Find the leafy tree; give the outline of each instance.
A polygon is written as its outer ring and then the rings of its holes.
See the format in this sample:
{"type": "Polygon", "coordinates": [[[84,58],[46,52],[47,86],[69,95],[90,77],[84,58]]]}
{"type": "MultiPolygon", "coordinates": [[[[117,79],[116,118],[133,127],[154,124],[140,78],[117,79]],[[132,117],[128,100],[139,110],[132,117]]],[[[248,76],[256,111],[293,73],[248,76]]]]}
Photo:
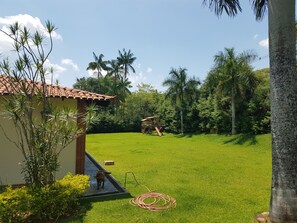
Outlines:
{"type": "Polygon", "coordinates": [[[217,88],[220,92],[225,93],[231,97],[232,129],[232,135],[236,134],[236,101],[240,97],[244,97],[247,89],[255,88],[256,83],[256,79],[253,74],[252,69],[249,65],[250,62],[256,58],[256,55],[248,52],[244,52],[238,55],[235,54],[234,48],[225,48],[224,52],[220,52],[214,56],[215,68],[215,72],[219,72],[220,79],[217,88]]]}
{"type": "Polygon", "coordinates": [[[135,73],[135,70],[132,65],[136,59],[130,49],[127,52],[124,48],[122,53],[119,49],[119,56],[115,60],[107,61],[103,60],[104,56],[102,53],[98,57],[93,51],[94,61],[89,63],[87,70],[96,70],[98,75],[97,82],[91,78],[85,78],[77,79],[77,83],[74,85],[75,87],[87,90],[98,93],[102,93],[109,94],[116,96],[115,111],[125,99],[127,95],[131,93],[129,89],[131,87],[131,83],[127,76],[130,70],[135,73]],[[102,72],[103,70],[107,71],[107,75],[103,78],[102,72]]]}
{"type": "MultiPolygon", "coordinates": [[[[253,133],[255,134],[266,133],[270,131],[270,123],[269,82],[269,69],[262,69],[264,70],[253,71],[254,75],[257,81],[253,87],[241,86],[241,91],[243,91],[236,99],[236,103],[237,131],[241,133],[253,133]],[[243,101],[241,95],[245,96],[243,101]]],[[[219,133],[229,133],[231,128],[231,96],[230,91],[222,92],[221,85],[221,81],[225,81],[228,79],[213,69],[208,74],[203,84],[199,90],[200,94],[199,100],[195,105],[199,113],[199,130],[204,132],[219,133]]]]}
{"type": "Polygon", "coordinates": [[[130,51],[132,50],[128,50],[128,53],[124,48],[122,53],[119,49],[119,57],[118,55],[117,60],[119,65],[123,70],[123,74],[124,80],[126,79],[128,74],[129,74],[129,70],[132,70],[133,73],[135,73],[135,70],[133,66],[132,65],[136,59],[136,58],[132,52],[130,51]]]}
{"type": "Polygon", "coordinates": [[[89,133],[99,133],[116,132],[120,132],[133,131],[128,124],[124,122],[123,118],[118,116],[114,114],[112,109],[109,108],[111,107],[105,107],[98,109],[96,112],[96,122],[93,122],[91,126],[88,130],[89,133]]]}
{"type": "Polygon", "coordinates": [[[210,94],[205,97],[201,97],[196,105],[199,113],[199,127],[202,132],[211,133],[220,133],[229,132],[231,127],[230,116],[230,97],[219,97],[218,95],[214,94],[210,94]]]}
{"type": "Polygon", "coordinates": [[[130,123],[131,127],[132,125],[136,131],[140,131],[141,121],[144,117],[159,115],[157,111],[160,98],[161,97],[160,93],[151,86],[142,84],[143,85],[138,85],[138,90],[127,97],[123,106],[124,106],[124,118],[125,122],[130,123]]]}
{"type": "Polygon", "coordinates": [[[166,96],[171,99],[180,113],[180,123],[181,128],[180,130],[182,134],[184,131],[184,113],[187,100],[188,99],[193,95],[193,92],[196,92],[198,87],[199,81],[194,78],[188,78],[187,72],[187,68],[183,68],[175,69],[173,67],[169,73],[170,77],[166,79],[163,83],[163,86],[168,86],[168,90],[166,92],[166,96]]]}
{"type": "Polygon", "coordinates": [[[153,93],[157,91],[153,86],[149,84],[142,83],[137,85],[137,90],[138,88],[137,92],[142,92],[153,93]]]}
{"type": "Polygon", "coordinates": [[[253,97],[249,100],[247,108],[248,115],[250,118],[249,122],[251,126],[251,131],[255,134],[263,133],[267,133],[270,132],[270,119],[271,115],[270,110],[270,103],[269,99],[270,95],[269,76],[269,69],[263,69],[255,72],[255,74],[259,82],[256,87],[254,91],[253,97]]]}
{"type": "MultiPolygon", "coordinates": [[[[48,35],[48,39],[39,32],[31,33],[26,27],[22,27],[17,23],[10,26],[9,31],[1,30],[0,31],[12,39],[14,43],[13,47],[17,57],[13,63],[8,58],[0,62],[0,71],[5,75],[0,84],[5,87],[10,94],[6,99],[4,104],[5,108],[4,113],[6,117],[12,121],[18,135],[17,139],[6,135],[9,140],[19,149],[22,154],[24,159],[22,169],[26,182],[38,186],[49,184],[54,181],[54,174],[59,168],[59,163],[58,158],[61,151],[81,133],[82,129],[78,129],[77,124],[77,113],[67,108],[59,109],[53,105],[48,95],[49,90],[46,81],[46,76],[49,70],[44,66],[53,48],[52,35],[56,27],[51,22],[46,22],[46,30],[48,35]]],[[[5,135],[5,130],[2,128],[5,135]]]]}
{"type": "MultiPolygon", "coordinates": [[[[278,223],[297,222],[297,182],[296,178],[297,166],[297,140],[295,130],[297,126],[297,94],[296,57],[295,7],[295,0],[289,0],[285,1],[281,0],[251,0],[257,19],[261,19],[268,8],[269,43],[270,71],[271,101],[271,113],[272,151],[272,180],[270,210],[270,218],[273,223],[278,223]]],[[[216,14],[219,15],[224,11],[231,16],[235,16],[241,9],[239,0],[204,0],[203,3],[209,3],[210,8],[214,8],[216,14]]]]}
{"type": "Polygon", "coordinates": [[[230,118],[230,112],[225,112],[225,107],[227,107],[227,111],[231,110],[230,109],[230,104],[226,98],[223,99],[222,95],[218,93],[217,87],[221,79],[221,75],[213,69],[208,73],[208,74],[205,80],[200,89],[200,96],[199,100],[197,104],[197,108],[199,113],[199,128],[202,132],[211,133],[220,133],[225,132],[225,128],[230,126],[231,129],[231,123],[229,123],[230,118]],[[227,120],[224,119],[228,113],[227,120]],[[226,123],[223,126],[222,123],[226,123]]]}
{"type": "Polygon", "coordinates": [[[102,94],[106,94],[116,96],[115,100],[114,101],[108,109],[112,109],[114,114],[117,115],[123,115],[122,112],[123,114],[121,107],[125,101],[126,97],[131,94],[129,88],[131,88],[131,83],[127,77],[123,81],[123,77],[118,77],[121,79],[116,79],[112,76],[108,75],[104,77],[101,77],[98,79],[90,77],[88,78],[82,77],[84,78],[77,79],[77,82],[73,85],[75,89],[76,88],[88,91],[102,94]]]}
{"type": "Polygon", "coordinates": [[[74,88],[88,91],[96,93],[101,93],[101,89],[100,87],[99,80],[95,78],[89,77],[90,78],[81,77],[83,78],[78,78],[77,77],[76,82],[73,86],[74,88]]]}
{"type": "Polygon", "coordinates": [[[140,132],[141,120],[142,119],[147,116],[157,115],[161,115],[159,111],[160,106],[158,105],[163,102],[164,96],[160,93],[150,85],[143,84],[138,86],[138,91],[131,93],[126,96],[125,100],[121,102],[119,109],[119,114],[113,113],[112,109],[105,108],[98,110],[98,122],[94,125],[93,125],[89,132],[122,132],[133,131],[140,132]]]}
{"type": "Polygon", "coordinates": [[[99,79],[91,77],[87,78],[83,77],[81,78],[77,78],[76,83],[72,86],[75,88],[84,90],[96,93],[103,94],[113,95],[113,81],[111,78],[107,77],[99,77],[99,79]]]}
{"type": "Polygon", "coordinates": [[[158,105],[156,113],[160,118],[162,125],[164,125],[165,129],[166,132],[177,133],[179,133],[180,132],[179,123],[177,120],[179,120],[179,115],[176,111],[175,107],[173,106],[171,101],[167,98],[166,98],[165,94],[160,94],[158,102],[158,105]]]}

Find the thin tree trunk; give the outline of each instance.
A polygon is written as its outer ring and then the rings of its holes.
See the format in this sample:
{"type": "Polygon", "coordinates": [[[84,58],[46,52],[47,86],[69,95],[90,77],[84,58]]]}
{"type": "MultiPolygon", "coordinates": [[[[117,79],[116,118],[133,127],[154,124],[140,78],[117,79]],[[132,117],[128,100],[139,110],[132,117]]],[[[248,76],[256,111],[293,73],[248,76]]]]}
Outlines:
{"type": "Polygon", "coordinates": [[[231,134],[234,135],[236,134],[236,126],[235,122],[236,120],[236,116],[235,111],[236,113],[235,106],[235,97],[234,88],[232,88],[231,104],[232,122],[232,130],[231,134]]]}
{"type": "Polygon", "coordinates": [[[184,128],[183,117],[183,113],[182,108],[180,112],[181,124],[181,131],[182,135],[184,132],[184,128]]]}
{"type": "Polygon", "coordinates": [[[270,209],[271,221],[274,223],[297,223],[297,77],[295,65],[296,61],[295,36],[295,0],[269,0],[269,46],[270,64],[271,72],[270,76],[271,92],[271,122],[272,144],[272,179],[270,209]]]}
{"type": "Polygon", "coordinates": [[[99,81],[100,77],[100,72],[98,67],[97,69],[97,78],[99,81]]]}

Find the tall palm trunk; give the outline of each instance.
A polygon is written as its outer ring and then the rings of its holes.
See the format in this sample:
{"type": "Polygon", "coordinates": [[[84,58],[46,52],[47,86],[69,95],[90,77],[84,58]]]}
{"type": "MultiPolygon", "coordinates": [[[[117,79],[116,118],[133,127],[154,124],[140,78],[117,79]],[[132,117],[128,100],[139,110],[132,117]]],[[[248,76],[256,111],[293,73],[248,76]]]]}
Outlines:
{"type": "Polygon", "coordinates": [[[232,120],[232,130],[231,134],[234,135],[236,134],[236,126],[235,122],[236,120],[236,116],[235,111],[236,113],[235,106],[235,96],[234,87],[232,87],[232,90],[231,95],[232,93],[231,100],[231,108],[232,118],[231,116],[232,120]]]}
{"type": "Polygon", "coordinates": [[[271,89],[271,122],[272,144],[272,175],[271,198],[270,204],[271,220],[274,223],[297,223],[297,77],[295,65],[296,61],[295,36],[295,0],[269,0],[269,48],[271,75],[270,79],[271,89]]]}
{"type": "Polygon", "coordinates": [[[100,77],[100,72],[98,68],[97,71],[98,72],[97,74],[97,78],[99,81],[100,77]]]}
{"type": "Polygon", "coordinates": [[[181,124],[181,134],[185,133],[184,132],[184,123],[183,118],[184,120],[183,115],[183,111],[181,108],[180,112],[181,124]]]}

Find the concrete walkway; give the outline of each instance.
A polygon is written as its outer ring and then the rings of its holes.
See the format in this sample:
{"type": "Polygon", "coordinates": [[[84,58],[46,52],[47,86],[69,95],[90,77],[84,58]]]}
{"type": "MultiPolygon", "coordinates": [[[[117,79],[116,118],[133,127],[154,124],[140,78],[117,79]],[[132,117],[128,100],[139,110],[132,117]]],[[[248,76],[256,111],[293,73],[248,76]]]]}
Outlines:
{"type": "Polygon", "coordinates": [[[97,183],[95,177],[98,170],[105,170],[100,164],[96,162],[96,161],[92,156],[87,153],[86,152],[85,159],[85,174],[90,176],[90,186],[88,190],[85,195],[85,197],[98,196],[110,196],[121,195],[125,194],[129,195],[129,192],[111,175],[107,175],[105,178],[105,183],[104,188],[99,188],[101,189],[97,190],[97,183]]]}

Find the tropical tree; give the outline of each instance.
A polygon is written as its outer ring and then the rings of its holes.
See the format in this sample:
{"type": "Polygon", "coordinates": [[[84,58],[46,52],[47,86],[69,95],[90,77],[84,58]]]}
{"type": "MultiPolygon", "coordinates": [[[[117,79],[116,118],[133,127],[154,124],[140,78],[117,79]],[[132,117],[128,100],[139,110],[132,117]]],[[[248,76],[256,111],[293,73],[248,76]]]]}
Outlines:
{"type": "Polygon", "coordinates": [[[164,83],[163,81],[163,86],[167,86],[169,88],[166,92],[166,97],[171,99],[177,109],[180,113],[180,125],[181,129],[180,130],[182,134],[184,131],[184,113],[187,99],[196,91],[199,83],[199,81],[194,78],[189,78],[187,73],[187,69],[185,68],[181,68],[181,67],[177,69],[172,68],[169,73],[169,78],[165,79],[164,83]]]}
{"type": "MultiPolygon", "coordinates": [[[[267,69],[263,69],[255,71],[255,74],[257,78],[258,82],[258,83],[255,89],[254,88],[253,96],[248,102],[247,110],[249,118],[248,122],[251,128],[251,131],[256,134],[270,132],[270,119],[271,115],[270,110],[270,103],[269,99],[270,91],[269,80],[269,76],[270,70],[266,68],[267,69]]],[[[245,120],[241,120],[245,122],[247,121],[245,120]]]]}
{"type": "Polygon", "coordinates": [[[108,62],[109,64],[108,72],[107,73],[106,77],[111,77],[113,80],[113,90],[112,94],[115,95],[117,95],[118,94],[117,89],[117,85],[121,77],[120,74],[121,74],[121,70],[120,65],[118,61],[119,60],[112,60],[108,62]]]}
{"type": "Polygon", "coordinates": [[[118,115],[122,116],[123,110],[121,108],[125,101],[128,95],[129,96],[131,93],[132,92],[128,89],[132,87],[131,84],[131,80],[130,82],[128,78],[120,77],[118,78],[120,79],[115,79],[111,77],[105,77],[105,80],[109,79],[111,81],[105,82],[110,83],[110,90],[111,94],[115,95],[114,108],[114,112],[116,116],[118,115]]]}
{"type": "Polygon", "coordinates": [[[133,73],[135,73],[135,70],[133,66],[132,65],[136,59],[137,58],[133,56],[135,55],[130,51],[132,50],[128,50],[128,53],[124,48],[122,53],[119,49],[119,57],[118,55],[117,60],[119,65],[123,70],[123,75],[124,79],[126,78],[129,73],[129,70],[132,70],[133,73]]]}
{"type": "Polygon", "coordinates": [[[130,82],[128,78],[125,78],[121,77],[121,80],[118,82],[117,89],[116,91],[119,92],[117,96],[118,96],[118,99],[117,100],[121,101],[119,102],[124,102],[126,97],[130,94],[131,94],[130,90],[128,89],[132,87],[131,84],[131,80],[130,82]]]}
{"type": "Polygon", "coordinates": [[[131,82],[128,78],[124,78],[120,76],[119,79],[115,79],[115,78],[108,75],[104,77],[101,77],[98,79],[90,77],[88,78],[82,77],[84,78],[78,78],[73,86],[75,88],[97,93],[104,94],[112,95],[116,96],[115,103],[117,107],[122,103],[124,102],[126,97],[132,92],[128,89],[132,87],[131,82]]]}
{"type": "Polygon", "coordinates": [[[12,24],[8,30],[0,30],[3,33],[13,41],[13,48],[16,54],[14,62],[8,58],[4,59],[0,62],[0,72],[5,75],[1,78],[0,85],[5,88],[9,95],[3,103],[4,109],[3,116],[12,121],[18,137],[13,137],[5,134],[5,130],[0,122],[0,128],[4,133],[8,140],[12,142],[20,151],[23,157],[22,170],[26,183],[36,186],[41,186],[49,184],[54,181],[55,172],[59,170],[59,155],[83,130],[77,127],[77,113],[65,107],[62,110],[54,106],[48,95],[50,91],[46,82],[46,77],[50,70],[45,65],[52,51],[53,47],[52,37],[55,27],[52,23],[46,22],[45,30],[49,38],[44,37],[39,31],[34,32],[30,32],[27,27],[23,27],[17,23],[12,24]]]}
{"type": "Polygon", "coordinates": [[[101,54],[98,56],[93,52],[94,61],[90,62],[88,65],[87,70],[92,70],[97,72],[97,75],[98,79],[103,76],[102,73],[103,70],[107,70],[108,69],[107,64],[108,62],[103,60],[104,56],[105,55],[101,54]]]}
{"type": "Polygon", "coordinates": [[[83,77],[81,78],[77,78],[76,83],[74,83],[73,87],[79,89],[85,90],[91,92],[102,94],[114,95],[113,94],[113,80],[109,77],[100,77],[99,79],[91,77],[85,78],[87,77],[83,77]]]}
{"type": "MultiPolygon", "coordinates": [[[[269,43],[271,102],[271,121],[272,143],[272,179],[270,209],[270,218],[273,223],[280,223],[297,222],[297,148],[297,139],[296,135],[297,121],[297,86],[296,63],[296,49],[295,12],[295,0],[251,0],[257,20],[262,18],[268,8],[269,43]]],[[[221,15],[224,10],[229,16],[235,16],[241,9],[239,0],[204,0],[203,2],[208,4],[210,8],[214,10],[217,15],[221,15]]]]}
{"type": "Polygon", "coordinates": [[[247,88],[254,88],[256,84],[256,78],[253,73],[252,69],[249,65],[250,62],[256,58],[256,55],[252,53],[246,52],[236,55],[234,48],[225,48],[224,53],[222,51],[215,55],[214,59],[215,65],[215,71],[219,73],[221,79],[218,84],[217,90],[221,92],[225,92],[231,96],[231,110],[232,118],[231,116],[232,124],[232,132],[231,130],[232,135],[236,134],[236,101],[240,96],[243,97],[247,88]]]}
{"type": "Polygon", "coordinates": [[[130,123],[131,126],[134,126],[135,131],[140,131],[141,122],[139,121],[146,117],[151,116],[160,115],[158,112],[158,108],[159,102],[163,96],[162,94],[161,94],[155,89],[150,85],[146,84],[142,84],[137,86],[138,89],[134,92],[132,94],[128,95],[125,101],[124,108],[124,117],[125,123],[130,123]]]}
{"type": "Polygon", "coordinates": [[[91,92],[98,93],[102,93],[100,92],[101,88],[99,82],[99,80],[95,78],[91,77],[87,78],[83,77],[82,78],[78,78],[77,77],[76,82],[73,86],[74,88],[84,90],[91,92]]]}

